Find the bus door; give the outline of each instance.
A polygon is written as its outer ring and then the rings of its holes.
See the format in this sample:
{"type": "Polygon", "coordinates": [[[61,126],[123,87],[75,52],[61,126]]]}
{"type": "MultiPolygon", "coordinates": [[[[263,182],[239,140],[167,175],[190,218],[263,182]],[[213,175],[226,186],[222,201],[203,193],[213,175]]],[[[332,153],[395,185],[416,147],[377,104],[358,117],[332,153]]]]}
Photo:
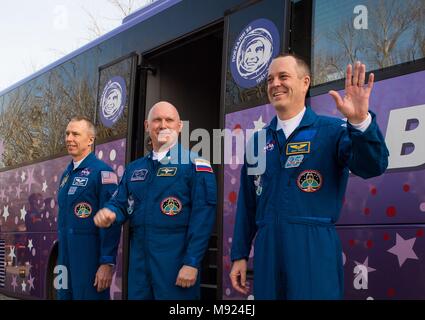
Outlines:
{"type": "MultiPolygon", "coordinates": [[[[138,54],[132,53],[99,67],[99,73],[97,103],[95,119],[97,134],[97,139],[95,151],[98,158],[104,161],[114,169],[120,180],[124,172],[125,166],[130,161],[134,160],[134,156],[137,152],[137,146],[144,137],[134,133],[138,129],[136,121],[140,112],[138,104],[134,103],[139,93],[139,79],[143,77],[143,73],[138,74],[138,54]]],[[[128,224],[124,224],[122,236],[118,252],[116,269],[111,287],[111,299],[126,299],[126,294],[128,255],[128,224]]]]}
{"type": "MultiPolygon", "coordinates": [[[[223,26],[221,21],[187,35],[183,38],[143,54],[143,65],[147,68],[153,68],[156,72],[148,72],[146,88],[146,104],[145,117],[147,117],[149,110],[156,102],[164,100],[169,102],[176,106],[184,123],[183,130],[180,136],[180,140],[183,146],[197,153],[211,162],[218,181],[220,174],[219,157],[217,161],[213,158],[213,154],[220,155],[220,151],[213,150],[213,129],[218,129],[222,127],[221,120],[222,105],[221,101],[222,83],[223,26]],[[198,149],[203,142],[207,142],[202,149],[198,149]]],[[[218,255],[218,243],[221,239],[218,219],[210,242],[209,247],[202,264],[201,279],[201,299],[206,300],[212,300],[218,297],[217,285],[219,268],[221,261],[218,255]]]]}

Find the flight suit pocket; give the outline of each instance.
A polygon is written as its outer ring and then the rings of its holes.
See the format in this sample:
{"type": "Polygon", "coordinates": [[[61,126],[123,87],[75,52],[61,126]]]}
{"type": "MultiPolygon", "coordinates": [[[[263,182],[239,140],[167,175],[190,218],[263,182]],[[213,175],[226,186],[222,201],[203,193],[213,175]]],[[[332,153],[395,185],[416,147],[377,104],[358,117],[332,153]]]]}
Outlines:
{"type": "Polygon", "coordinates": [[[204,184],[206,196],[206,199],[207,203],[215,205],[217,201],[217,194],[216,185],[214,181],[214,177],[205,177],[204,180],[204,184]]]}
{"type": "Polygon", "coordinates": [[[129,195],[132,195],[133,198],[137,198],[137,200],[142,201],[142,200],[144,197],[146,190],[146,185],[147,185],[146,181],[133,181],[129,183],[129,188],[128,186],[129,191],[129,195]]]}

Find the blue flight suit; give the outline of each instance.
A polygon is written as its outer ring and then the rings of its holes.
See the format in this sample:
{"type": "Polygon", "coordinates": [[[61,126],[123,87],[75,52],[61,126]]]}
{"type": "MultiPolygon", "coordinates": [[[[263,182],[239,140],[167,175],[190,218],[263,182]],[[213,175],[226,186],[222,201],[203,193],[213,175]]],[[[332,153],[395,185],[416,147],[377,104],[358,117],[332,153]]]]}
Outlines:
{"type": "Polygon", "coordinates": [[[241,180],[230,260],[248,259],[253,239],[256,235],[254,250],[254,299],[339,299],[343,297],[343,273],[341,244],[334,225],[339,217],[350,169],[356,175],[367,178],[382,174],[388,166],[388,151],[372,111],[372,122],[365,132],[358,131],[348,123],[339,119],[323,116],[318,116],[308,106],[301,122],[287,140],[282,130],[276,130],[277,118],[273,118],[271,122],[266,128],[266,145],[257,149],[259,139],[257,132],[250,143],[255,149],[266,154],[266,169],[262,175],[247,175],[247,168],[256,166],[248,164],[247,157],[241,171],[241,180]]]}
{"type": "Polygon", "coordinates": [[[208,246],[209,239],[214,226],[216,213],[216,181],[210,165],[203,166],[204,160],[196,160],[194,164],[189,158],[196,159],[196,155],[176,144],[167,154],[168,164],[164,164],[164,160],[159,162],[152,159],[152,153],[131,163],[127,166],[117,192],[105,206],[117,214],[116,224],[122,224],[127,218],[130,222],[130,251],[128,281],[128,299],[157,299],[161,300],[176,299],[200,299],[200,271],[196,284],[189,288],[183,288],[175,285],[178,273],[184,264],[200,269],[202,259],[208,246]]]}
{"type": "Polygon", "coordinates": [[[74,171],[72,160],[62,176],[58,194],[59,211],[58,216],[58,230],[59,250],[58,265],[66,266],[68,278],[68,289],[59,289],[57,296],[60,300],[81,300],[85,299],[94,300],[109,300],[109,289],[100,292],[93,286],[97,270],[101,264],[115,264],[117,251],[120,239],[121,229],[118,225],[107,229],[100,229],[94,225],[93,217],[96,213],[113,194],[117,187],[117,177],[110,167],[90,153],[74,171]]]}

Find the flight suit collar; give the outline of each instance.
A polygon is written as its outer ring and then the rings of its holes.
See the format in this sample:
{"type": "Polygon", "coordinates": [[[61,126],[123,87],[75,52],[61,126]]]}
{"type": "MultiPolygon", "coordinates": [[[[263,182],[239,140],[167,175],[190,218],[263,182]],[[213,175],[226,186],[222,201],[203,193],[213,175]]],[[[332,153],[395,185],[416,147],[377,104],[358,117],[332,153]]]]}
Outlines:
{"type": "MultiPolygon", "coordinates": [[[[317,114],[313,111],[311,107],[307,105],[306,110],[302,119],[299,125],[296,129],[296,130],[299,128],[311,126],[315,121],[317,118],[317,114]]],[[[277,119],[277,115],[275,115],[269,124],[266,128],[272,130],[272,131],[276,131],[278,121],[277,119]]]]}
{"type": "MultiPolygon", "coordinates": [[[[181,144],[177,142],[170,148],[166,154],[163,159],[168,158],[170,161],[171,159],[169,158],[173,155],[177,155],[181,156],[181,152],[183,151],[183,148],[181,144]],[[177,149],[179,150],[176,150],[177,149]]],[[[147,159],[149,159],[153,161],[157,161],[158,160],[153,160],[153,151],[150,151],[146,156],[147,159]]]]}
{"type": "MultiPolygon", "coordinates": [[[[90,152],[86,157],[75,170],[75,172],[80,171],[89,166],[90,164],[96,157],[93,152],[90,152]]],[[[67,170],[68,172],[72,172],[73,170],[74,164],[73,166],[73,161],[72,159],[70,163],[68,166],[67,170]]]]}

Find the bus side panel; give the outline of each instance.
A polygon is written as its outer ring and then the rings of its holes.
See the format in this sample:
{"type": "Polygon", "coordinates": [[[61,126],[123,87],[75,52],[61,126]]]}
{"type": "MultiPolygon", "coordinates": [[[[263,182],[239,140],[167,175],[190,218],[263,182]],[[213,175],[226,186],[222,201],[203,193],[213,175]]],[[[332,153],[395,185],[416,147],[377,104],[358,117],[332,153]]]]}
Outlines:
{"type": "MultiPolygon", "coordinates": [[[[370,109],[377,114],[377,121],[385,138],[390,152],[389,167],[385,174],[379,177],[366,180],[356,177],[352,177],[349,182],[346,193],[347,197],[338,224],[401,223],[425,223],[425,172],[424,168],[425,160],[425,147],[423,143],[423,138],[425,134],[425,92],[422,85],[425,80],[425,71],[418,72],[381,81],[375,83],[370,100],[370,109]]],[[[329,95],[325,94],[311,98],[311,105],[317,113],[342,117],[336,108],[334,101],[329,95]]]]}
{"type": "Polygon", "coordinates": [[[43,299],[45,296],[45,272],[48,266],[50,250],[52,248],[57,237],[56,232],[26,233],[14,232],[1,235],[5,241],[6,261],[6,266],[5,268],[6,274],[4,286],[4,293],[23,298],[30,298],[43,299]]]}
{"type": "Polygon", "coordinates": [[[425,299],[425,293],[425,251],[425,239],[424,235],[425,225],[400,225],[391,227],[375,226],[336,227],[342,243],[343,253],[345,299],[380,299],[425,299]]]}
{"type": "MultiPolygon", "coordinates": [[[[425,213],[425,151],[423,145],[425,114],[425,93],[421,84],[425,79],[425,70],[377,82],[373,89],[369,108],[376,113],[378,123],[386,140],[390,153],[389,168],[382,176],[366,180],[352,175],[347,186],[346,195],[338,225],[338,230],[342,241],[345,278],[345,298],[352,299],[423,299],[425,295],[424,277],[425,251],[424,231],[425,213]]],[[[311,98],[311,104],[318,113],[340,117],[333,100],[328,94],[311,98]]]]}
{"type": "Polygon", "coordinates": [[[71,158],[65,157],[50,160],[0,173],[0,238],[5,240],[5,268],[6,274],[4,286],[5,292],[15,296],[43,298],[45,291],[45,272],[53,244],[56,239],[58,205],[56,195],[61,175],[71,158]]]}
{"type": "MultiPolygon", "coordinates": [[[[70,157],[66,156],[50,160],[0,173],[0,223],[1,228],[0,239],[5,239],[5,265],[6,276],[4,282],[4,288],[0,288],[3,292],[16,296],[37,298],[42,299],[45,295],[46,271],[52,246],[57,239],[57,216],[58,210],[57,191],[62,173],[70,162],[70,157]]],[[[124,172],[126,139],[120,139],[97,146],[96,155],[110,165],[117,173],[120,178],[124,172]]],[[[116,299],[121,298],[122,267],[121,263],[122,245],[121,241],[117,261],[116,272],[111,292],[111,296],[116,299]]]]}

